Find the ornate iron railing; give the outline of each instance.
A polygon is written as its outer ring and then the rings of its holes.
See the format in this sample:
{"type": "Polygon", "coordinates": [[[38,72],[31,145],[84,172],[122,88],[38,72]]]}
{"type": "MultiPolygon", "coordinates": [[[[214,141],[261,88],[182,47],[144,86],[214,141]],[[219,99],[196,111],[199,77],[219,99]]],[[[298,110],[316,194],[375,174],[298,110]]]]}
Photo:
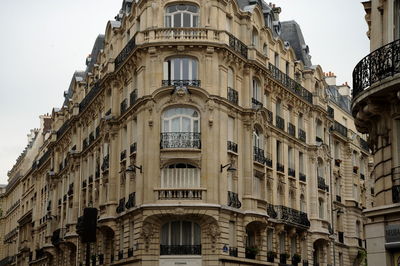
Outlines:
{"type": "Polygon", "coordinates": [[[201,81],[199,80],[162,80],[162,86],[169,86],[182,87],[191,86],[196,87],[200,87],[201,85],[201,81]]]}
{"type": "Polygon", "coordinates": [[[241,202],[240,202],[238,194],[234,192],[230,191],[228,191],[228,200],[227,204],[228,206],[236,208],[240,208],[241,206],[241,202]]]}
{"type": "Polygon", "coordinates": [[[164,132],[166,133],[161,133],[161,141],[160,145],[161,149],[172,148],[189,148],[200,149],[201,147],[201,133],[193,132],[164,132]]]}
{"type": "Polygon", "coordinates": [[[276,168],[277,166],[277,171],[282,172],[283,173],[285,168],[283,164],[278,162],[277,161],[277,165],[276,168]]]}
{"type": "Polygon", "coordinates": [[[229,87],[228,88],[227,97],[228,101],[237,105],[238,105],[238,100],[239,100],[238,96],[238,92],[235,90],[229,87]]]}
{"type": "Polygon", "coordinates": [[[126,204],[125,205],[126,209],[129,209],[135,206],[135,197],[136,193],[134,192],[133,192],[129,194],[128,200],[126,204]]]}
{"type": "Polygon", "coordinates": [[[68,128],[70,123],[70,120],[67,120],[57,131],[56,136],[57,134],[57,138],[60,138],[65,132],[68,128]]]}
{"type": "Polygon", "coordinates": [[[89,104],[97,95],[100,92],[101,88],[97,82],[94,86],[88,93],[80,103],[79,106],[79,111],[82,112],[89,104]]]}
{"type": "Polygon", "coordinates": [[[299,173],[299,180],[303,182],[306,182],[306,175],[303,173],[299,173]]]}
{"type": "Polygon", "coordinates": [[[273,123],[273,115],[272,111],[271,111],[267,109],[265,109],[267,114],[267,122],[271,124],[273,123]]]}
{"type": "Polygon", "coordinates": [[[160,245],[160,255],[201,255],[201,245],[160,245]]]}
{"type": "Polygon", "coordinates": [[[269,69],[271,73],[273,78],[279,82],[295,94],[306,101],[312,104],[313,102],[312,93],[307,90],[297,82],[281,71],[275,66],[273,64],[269,63],[269,69]]]}
{"type": "Polygon", "coordinates": [[[187,188],[189,189],[163,189],[158,191],[158,199],[161,200],[173,200],[178,199],[197,200],[201,200],[202,198],[202,192],[204,191],[197,189],[191,189],[187,188]]]}
{"type": "Polygon", "coordinates": [[[334,119],[334,109],[332,107],[328,106],[327,109],[328,117],[329,117],[333,119],[334,119]]]}
{"type": "Polygon", "coordinates": [[[118,213],[122,213],[125,209],[125,197],[124,197],[119,200],[119,204],[116,209],[117,214],[118,213]]]}
{"type": "Polygon", "coordinates": [[[294,168],[290,168],[289,166],[288,171],[288,175],[292,177],[295,177],[295,174],[296,172],[294,168]]]}
{"type": "Polygon", "coordinates": [[[285,120],[281,117],[277,115],[276,116],[276,127],[284,131],[285,120]]]}
{"type": "Polygon", "coordinates": [[[234,247],[229,247],[229,255],[234,257],[238,257],[238,248],[234,247]]]}
{"type": "Polygon", "coordinates": [[[344,232],[338,232],[338,240],[340,243],[344,243],[344,232]]]}
{"type": "Polygon", "coordinates": [[[292,123],[288,123],[288,131],[289,135],[293,136],[294,138],[296,134],[296,129],[294,125],[292,123]]]}
{"type": "Polygon", "coordinates": [[[306,132],[302,129],[299,128],[298,131],[298,139],[303,142],[306,142],[306,132]]]}
{"type": "Polygon", "coordinates": [[[120,107],[120,114],[122,115],[127,111],[128,107],[128,100],[126,98],[121,102],[120,107]]]}
{"type": "Polygon", "coordinates": [[[400,72],[400,38],[374,51],[365,57],[358,63],[354,69],[353,74],[353,90],[352,94],[354,99],[357,95],[375,83],[380,81],[386,78],[394,75],[400,72]]]}
{"type": "Polygon", "coordinates": [[[265,162],[266,166],[270,167],[271,169],[273,164],[272,160],[272,157],[270,153],[267,153],[265,158],[265,162]]]}
{"type": "Polygon", "coordinates": [[[294,225],[308,227],[310,226],[310,221],[309,221],[307,213],[297,210],[285,206],[277,205],[267,204],[267,213],[270,217],[271,218],[283,221],[294,225]]]}
{"type": "Polygon", "coordinates": [[[137,143],[135,142],[136,143],[132,143],[130,146],[130,154],[132,154],[136,152],[137,150],[137,143]]]}
{"type": "Polygon", "coordinates": [[[262,164],[264,164],[265,160],[264,150],[259,148],[255,146],[253,148],[254,153],[253,160],[262,164]]]}
{"type": "Polygon", "coordinates": [[[230,151],[237,153],[238,151],[238,145],[235,143],[231,141],[227,141],[227,150],[230,151]]]}
{"type": "Polygon", "coordinates": [[[369,146],[368,142],[361,138],[360,139],[360,144],[361,148],[368,152],[369,152],[369,146]]]}
{"type": "Polygon", "coordinates": [[[248,56],[248,47],[242,42],[237,38],[234,36],[230,34],[229,35],[229,46],[234,49],[234,51],[238,52],[240,54],[244,57],[247,58],[248,56]]]}
{"type": "Polygon", "coordinates": [[[336,121],[334,123],[334,130],[344,137],[347,138],[348,134],[348,128],[336,121]]]}
{"type": "Polygon", "coordinates": [[[130,106],[134,105],[136,103],[138,95],[137,97],[137,89],[133,90],[130,94],[130,106]]]}
{"type": "Polygon", "coordinates": [[[325,179],[322,177],[319,176],[317,177],[318,181],[318,188],[324,190],[329,191],[329,186],[325,183],[325,179]]]}
{"type": "Polygon", "coordinates": [[[257,110],[262,108],[263,106],[263,104],[261,102],[254,98],[252,98],[252,109],[256,109],[257,110]]]}
{"type": "Polygon", "coordinates": [[[115,69],[118,69],[125,61],[129,56],[136,46],[135,42],[135,38],[132,38],[126,45],[119,54],[116,58],[114,62],[115,62],[115,69]]]}
{"type": "Polygon", "coordinates": [[[101,167],[102,171],[108,170],[109,168],[109,156],[108,154],[103,158],[103,162],[101,167]]]}

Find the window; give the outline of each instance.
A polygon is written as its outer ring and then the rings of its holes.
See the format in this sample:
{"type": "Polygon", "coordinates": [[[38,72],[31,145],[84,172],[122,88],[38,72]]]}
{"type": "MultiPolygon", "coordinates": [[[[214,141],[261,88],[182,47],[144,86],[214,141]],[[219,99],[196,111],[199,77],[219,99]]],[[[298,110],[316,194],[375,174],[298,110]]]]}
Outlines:
{"type": "Polygon", "coordinates": [[[304,170],[304,154],[301,152],[299,152],[299,172],[303,174],[305,173],[304,170]]]}
{"type": "Polygon", "coordinates": [[[123,222],[120,226],[120,237],[119,250],[122,251],[123,251],[124,247],[123,248],[124,244],[124,226],[123,222]]]}
{"type": "Polygon", "coordinates": [[[274,63],[275,67],[279,68],[279,54],[277,53],[275,53],[274,58],[274,63]]]}
{"type": "Polygon", "coordinates": [[[361,237],[361,225],[360,221],[357,221],[356,224],[356,237],[360,239],[361,237]]]}
{"type": "Polygon", "coordinates": [[[400,0],[396,0],[394,4],[394,40],[396,40],[400,38],[400,0]]]}
{"type": "Polygon", "coordinates": [[[292,237],[291,240],[291,247],[290,254],[292,258],[294,254],[297,253],[297,241],[296,237],[292,237]]]}
{"type": "Polygon", "coordinates": [[[201,243],[201,231],[200,226],[196,223],[189,221],[173,221],[167,223],[162,226],[161,231],[161,247],[160,251],[161,255],[174,255],[201,254],[201,249],[199,246],[201,243]],[[183,246],[196,246],[193,248],[188,248],[183,246]]]}
{"type": "Polygon", "coordinates": [[[336,141],[334,143],[334,158],[336,159],[340,159],[340,143],[336,141]]]}
{"type": "Polygon", "coordinates": [[[317,173],[317,177],[319,178],[321,178],[319,177],[324,178],[324,167],[323,162],[321,158],[318,158],[317,173]]]}
{"type": "Polygon", "coordinates": [[[288,75],[289,77],[290,73],[290,66],[289,62],[286,61],[285,67],[285,71],[286,75],[288,75]]]}
{"type": "Polygon", "coordinates": [[[323,142],[323,134],[322,123],[318,118],[316,121],[316,133],[317,141],[322,142],[323,142]]]}
{"type": "Polygon", "coordinates": [[[263,51],[264,55],[268,57],[269,49],[267,44],[265,43],[263,47],[263,51]]]}
{"type": "Polygon", "coordinates": [[[339,252],[339,266],[344,266],[344,264],[343,253],[339,252]]]}
{"type": "Polygon", "coordinates": [[[226,19],[226,28],[227,32],[233,33],[232,32],[232,18],[227,16],[226,19]]]}
{"type": "Polygon", "coordinates": [[[276,144],[277,160],[278,163],[282,163],[282,143],[279,141],[277,141],[276,144]]]}
{"type": "Polygon", "coordinates": [[[161,174],[161,188],[193,188],[200,187],[200,169],[192,165],[184,163],[178,163],[176,164],[172,164],[162,169],[161,174]]]}
{"type": "Polygon", "coordinates": [[[279,236],[279,250],[281,254],[286,253],[285,250],[285,238],[286,236],[284,232],[282,232],[279,236]]]}
{"type": "Polygon", "coordinates": [[[256,147],[260,149],[263,149],[263,141],[262,137],[263,138],[262,134],[258,128],[255,128],[253,132],[253,143],[254,147],[256,147]]]}
{"type": "Polygon", "coordinates": [[[234,89],[234,72],[232,68],[230,66],[228,69],[228,87],[234,89]]]}
{"type": "Polygon", "coordinates": [[[300,211],[305,212],[307,212],[306,203],[305,196],[302,194],[300,197],[300,211]]]}
{"type": "Polygon", "coordinates": [[[134,221],[132,221],[130,222],[129,235],[129,248],[133,248],[135,244],[134,242],[134,238],[135,234],[133,233],[135,233],[134,228],[134,221]]]}
{"type": "Polygon", "coordinates": [[[253,191],[254,195],[258,198],[261,198],[261,188],[262,184],[261,177],[260,177],[256,175],[254,176],[253,191]]]}
{"type": "Polygon", "coordinates": [[[185,27],[199,27],[199,10],[197,6],[189,4],[177,4],[175,5],[171,5],[166,8],[165,21],[165,26],[168,27],[180,28],[185,27]]]}
{"type": "Polygon", "coordinates": [[[299,113],[298,120],[298,127],[299,129],[303,129],[304,125],[303,114],[301,113],[299,113]]]}
{"type": "Polygon", "coordinates": [[[319,213],[319,217],[320,219],[324,219],[324,200],[321,198],[318,199],[319,213]]]}
{"type": "Polygon", "coordinates": [[[353,184],[353,196],[354,200],[358,202],[359,198],[358,187],[356,184],[353,184]]]}
{"type": "Polygon", "coordinates": [[[164,80],[198,80],[198,63],[196,59],[188,57],[176,57],[174,58],[170,58],[164,61],[164,80]]]}
{"type": "Polygon", "coordinates": [[[253,28],[252,35],[252,44],[256,49],[258,46],[258,33],[257,29],[253,28]]]}
{"type": "Polygon", "coordinates": [[[290,205],[289,207],[293,209],[296,209],[296,199],[294,191],[290,191],[289,194],[289,201],[290,205]]]}
{"type": "Polygon", "coordinates": [[[234,118],[229,116],[228,119],[228,141],[234,142],[234,127],[235,123],[234,118]]]}
{"type": "Polygon", "coordinates": [[[253,78],[252,86],[253,90],[253,98],[258,101],[261,101],[261,90],[259,81],[257,79],[253,78]]]}
{"type": "Polygon", "coordinates": [[[276,100],[275,111],[277,116],[281,116],[281,100],[279,99],[276,100]]]}
{"type": "Polygon", "coordinates": [[[162,132],[196,132],[196,133],[200,132],[200,118],[199,114],[195,109],[189,108],[180,107],[178,108],[171,108],[167,110],[163,113],[163,117],[162,132]]]}
{"type": "Polygon", "coordinates": [[[294,170],[295,169],[294,162],[294,154],[293,149],[292,147],[288,147],[288,162],[289,168],[294,170]]]}

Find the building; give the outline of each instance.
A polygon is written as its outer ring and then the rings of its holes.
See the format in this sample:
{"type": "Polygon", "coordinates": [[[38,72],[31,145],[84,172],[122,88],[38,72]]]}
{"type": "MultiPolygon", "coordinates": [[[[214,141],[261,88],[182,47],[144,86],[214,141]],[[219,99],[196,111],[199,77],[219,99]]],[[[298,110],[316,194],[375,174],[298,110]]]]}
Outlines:
{"type": "Polygon", "coordinates": [[[349,109],[349,87],[337,86],[333,73],[325,74],[320,66],[313,65],[299,25],[295,21],[279,22],[280,8],[258,1],[246,0],[216,1],[125,1],[115,21],[109,21],[104,35],[99,35],[86,62],[86,70],[74,73],[62,107],[51,112],[49,129],[43,122],[31,147],[10,172],[5,198],[10,212],[4,218],[6,265],[86,265],[86,246],[79,239],[77,228],[78,219],[87,207],[98,208],[96,243],[89,245],[91,265],[276,265],[280,264],[308,265],[350,265],[363,263],[365,219],[361,210],[371,205],[369,174],[369,154],[362,136],[357,135],[349,109]]]}
{"type": "Polygon", "coordinates": [[[400,111],[399,107],[400,99],[399,86],[400,60],[399,56],[400,38],[400,1],[396,0],[384,1],[373,0],[363,2],[366,13],[366,18],[369,28],[367,34],[370,40],[371,53],[361,60],[353,70],[353,92],[352,111],[358,131],[369,135],[368,141],[373,152],[375,165],[372,172],[372,176],[375,181],[375,196],[374,207],[366,210],[365,214],[371,221],[366,225],[368,261],[375,265],[396,265],[400,263],[400,212],[400,111]]]}

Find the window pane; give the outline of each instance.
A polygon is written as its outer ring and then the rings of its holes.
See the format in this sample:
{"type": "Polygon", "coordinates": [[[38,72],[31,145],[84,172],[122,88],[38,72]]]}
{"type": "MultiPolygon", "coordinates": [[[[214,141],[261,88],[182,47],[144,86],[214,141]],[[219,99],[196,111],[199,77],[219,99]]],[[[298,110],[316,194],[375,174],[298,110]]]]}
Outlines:
{"type": "Polygon", "coordinates": [[[201,231],[200,226],[196,223],[194,223],[194,243],[192,244],[196,245],[200,245],[201,243],[201,231]]]}
{"type": "Polygon", "coordinates": [[[193,27],[198,27],[199,23],[199,20],[198,15],[193,15],[193,27]]]}
{"type": "Polygon", "coordinates": [[[173,71],[172,75],[174,80],[180,80],[181,78],[181,59],[177,58],[172,61],[173,64],[172,69],[173,67],[173,71]]]}
{"type": "Polygon", "coordinates": [[[195,120],[193,124],[193,132],[198,133],[199,131],[199,124],[198,126],[199,122],[198,120],[195,120]]]}
{"type": "Polygon", "coordinates": [[[185,132],[191,132],[191,125],[190,121],[192,120],[188,119],[190,118],[184,117],[182,119],[182,130],[180,131],[185,132]]]}
{"type": "Polygon", "coordinates": [[[171,133],[172,132],[181,132],[180,127],[180,118],[179,117],[172,119],[171,133]]]}
{"type": "Polygon", "coordinates": [[[171,26],[176,27],[181,27],[181,15],[179,12],[178,14],[174,14],[174,19],[173,23],[175,23],[171,26]]]}
{"type": "Polygon", "coordinates": [[[192,243],[192,224],[191,222],[183,221],[182,224],[182,245],[191,245],[192,243]]]}
{"type": "Polygon", "coordinates": [[[183,58],[182,61],[183,61],[182,64],[182,75],[181,79],[186,80],[190,79],[189,78],[189,60],[191,60],[187,58],[183,58]]]}
{"type": "Polygon", "coordinates": [[[161,245],[168,245],[169,243],[168,244],[169,240],[168,242],[169,234],[169,223],[162,225],[161,236],[161,245]]]}
{"type": "Polygon", "coordinates": [[[188,13],[184,13],[183,16],[183,27],[191,27],[191,20],[190,22],[191,15],[188,13]]]}
{"type": "Polygon", "coordinates": [[[165,18],[165,26],[167,27],[171,27],[172,26],[171,23],[171,16],[169,15],[168,14],[165,18]]]}
{"type": "Polygon", "coordinates": [[[192,71],[191,75],[192,74],[191,78],[192,80],[196,80],[198,77],[197,61],[192,59],[191,60],[192,71]]]}
{"type": "Polygon", "coordinates": [[[171,223],[171,245],[179,245],[181,244],[180,237],[181,237],[180,222],[178,221],[176,221],[171,223]]]}

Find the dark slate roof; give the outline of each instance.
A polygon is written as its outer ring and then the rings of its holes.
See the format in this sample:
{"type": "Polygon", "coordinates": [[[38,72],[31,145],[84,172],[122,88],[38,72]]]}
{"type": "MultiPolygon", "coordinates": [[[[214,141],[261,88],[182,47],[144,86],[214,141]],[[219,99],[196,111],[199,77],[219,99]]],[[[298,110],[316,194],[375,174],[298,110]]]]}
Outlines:
{"type": "Polygon", "coordinates": [[[293,21],[288,21],[282,22],[281,36],[282,40],[287,41],[294,50],[296,55],[297,59],[302,61],[305,66],[312,66],[311,57],[309,54],[309,50],[308,46],[305,42],[300,26],[296,22],[292,20],[293,21]]]}
{"type": "Polygon", "coordinates": [[[88,73],[92,71],[93,67],[96,62],[98,55],[103,48],[104,48],[105,36],[105,35],[100,34],[96,39],[91,53],[86,63],[87,67],[86,72],[88,73]]]}
{"type": "Polygon", "coordinates": [[[67,105],[70,98],[71,99],[73,95],[73,86],[75,83],[75,81],[80,81],[84,80],[86,76],[86,72],[82,71],[76,71],[73,75],[73,76],[70,83],[68,91],[65,91],[64,94],[64,101],[63,105],[67,105]]]}
{"type": "Polygon", "coordinates": [[[338,90],[337,86],[328,86],[326,90],[327,90],[328,98],[342,109],[348,113],[351,113],[350,105],[351,100],[349,97],[341,95],[338,90]]]}

